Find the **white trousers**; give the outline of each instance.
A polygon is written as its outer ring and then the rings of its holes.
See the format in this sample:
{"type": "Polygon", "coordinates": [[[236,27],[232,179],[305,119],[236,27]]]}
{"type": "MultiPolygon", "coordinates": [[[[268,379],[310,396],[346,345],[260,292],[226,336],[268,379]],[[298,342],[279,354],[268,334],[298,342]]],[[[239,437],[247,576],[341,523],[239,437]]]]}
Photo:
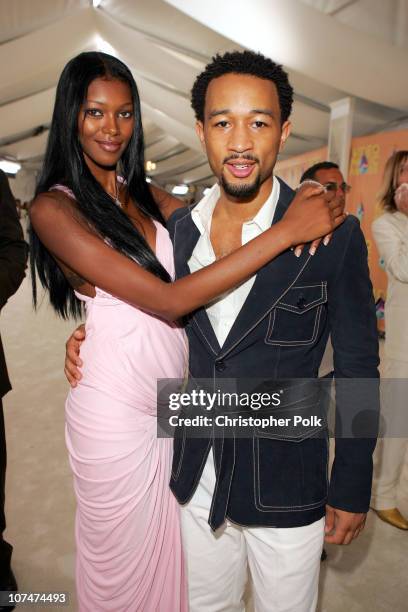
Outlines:
{"type": "Polygon", "coordinates": [[[384,376],[381,387],[381,413],[391,433],[387,436],[379,440],[374,455],[374,473],[371,506],[379,511],[397,507],[397,499],[403,497],[408,498],[408,449],[407,426],[408,409],[407,405],[408,369],[408,363],[386,358],[384,369],[384,376]],[[397,432],[406,437],[396,438],[397,432]]]}
{"type": "Polygon", "coordinates": [[[288,528],[257,527],[253,528],[236,526],[228,521],[214,533],[207,522],[215,483],[215,472],[212,452],[210,452],[201,480],[191,501],[181,509],[182,534],[187,566],[190,612],[241,612],[245,610],[243,599],[249,569],[252,584],[253,598],[256,612],[314,612],[317,604],[319,571],[324,534],[324,518],[304,527],[288,528]]]}

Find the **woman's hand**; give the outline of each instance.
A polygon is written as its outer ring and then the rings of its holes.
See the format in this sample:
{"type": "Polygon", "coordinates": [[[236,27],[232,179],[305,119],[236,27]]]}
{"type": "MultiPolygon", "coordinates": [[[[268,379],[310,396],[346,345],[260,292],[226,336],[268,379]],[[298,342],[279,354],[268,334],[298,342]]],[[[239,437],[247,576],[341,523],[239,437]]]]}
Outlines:
{"type": "Polygon", "coordinates": [[[394,199],[397,209],[404,214],[408,216],[408,183],[402,183],[397,189],[394,195],[394,199]]]}
{"type": "Polygon", "coordinates": [[[82,377],[79,369],[82,365],[82,361],[79,357],[81,344],[85,339],[85,325],[80,325],[70,336],[66,343],[66,351],[64,372],[68,381],[72,387],[76,387],[78,382],[82,377]]]}
{"type": "MultiPolygon", "coordinates": [[[[321,242],[323,242],[324,246],[328,245],[333,235],[333,231],[322,238],[314,239],[309,248],[309,254],[314,255],[317,249],[321,242]]],[[[306,184],[315,187],[319,187],[321,186],[320,182],[310,179],[304,181],[299,185],[298,189],[306,184]]],[[[299,257],[301,254],[305,245],[304,244],[300,244],[293,248],[295,256],[299,257]]],[[[325,197],[327,202],[331,202],[335,197],[335,193],[325,190],[325,197]]],[[[344,212],[345,202],[342,208],[342,212],[344,212]]]]}
{"type": "Polygon", "coordinates": [[[312,242],[309,253],[313,255],[322,238],[324,237],[323,243],[327,245],[331,237],[332,231],[338,227],[345,219],[344,207],[338,204],[332,194],[326,192],[323,186],[314,181],[305,181],[298,189],[295,197],[281,221],[290,224],[290,238],[292,246],[296,247],[295,253],[298,257],[302,251],[305,242],[312,242]]]}

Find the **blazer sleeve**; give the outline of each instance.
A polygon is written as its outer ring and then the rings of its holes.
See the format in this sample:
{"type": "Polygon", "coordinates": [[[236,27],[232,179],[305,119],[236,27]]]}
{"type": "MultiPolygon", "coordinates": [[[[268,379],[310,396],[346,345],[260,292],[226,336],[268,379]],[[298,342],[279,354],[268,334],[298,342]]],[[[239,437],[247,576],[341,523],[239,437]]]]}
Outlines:
{"type": "Polygon", "coordinates": [[[372,229],[374,237],[380,256],[384,259],[386,271],[401,282],[408,283],[408,232],[398,231],[392,220],[386,215],[384,215],[373,222],[372,229]]]}
{"type": "Polygon", "coordinates": [[[356,217],[348,217],[349,232],[336,277],[328,288],[328,298],[329,318],[334,355],[334,371],[336,391],[336,432],[335,457],[331,474],[328,503],[336,508],[352,512],[367,512],[369,507],[372,477],[372,456],[375,446],[378,429],[379,407],[379,375],[378,370],[379,360],[378,337],[375,307],[367,260],[367,250],[365,240],[356,217]]]}
{"type": "Polygon", "coordinates": [[[0,309],[4,306],[7,301],[17,290],[24,278],[27,258],[27,244],[24,240],[22,229],[17,213],[14,199],[11,193],[6,176],[1,172],[0,179],[0,309]]]}

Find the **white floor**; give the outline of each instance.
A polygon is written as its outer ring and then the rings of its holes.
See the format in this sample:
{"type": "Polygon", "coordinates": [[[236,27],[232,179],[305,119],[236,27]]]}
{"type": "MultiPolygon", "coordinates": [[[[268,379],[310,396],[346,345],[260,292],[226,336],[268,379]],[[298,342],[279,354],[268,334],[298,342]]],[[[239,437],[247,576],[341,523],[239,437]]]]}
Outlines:
{"type": "MultiPolygon", "coordinates": [[[[61,610],[75,610],[74,571],[74,502],[70,472],[64,444],[64,402],[67,386],[63,373],[64,342],[76,324],[57,319],[45,303],[36,315],[32,310],[30,285],[27,278],[19,291],[6,306],[0,317],[1,332],[14,389],[4,400],[5,407],[9,462],[7,477],[7,510],[8,526],[6,537],[14,546],[13,565],[21,591],[69,591],[71,603],[61,610]]],[[[349,547],[327,547],[329,558],[322,566],[319,612],[402,612],[408,609],[408,587],[407,572],[408,532],[402,532],[383,523],[370,511],[366,530],[362,536],[349,547]]],[[[20,606],[20,610],[37,610],[43,608],[20,606]]],[[[400,506],[408,513],[408,502],[400,506]]]]}

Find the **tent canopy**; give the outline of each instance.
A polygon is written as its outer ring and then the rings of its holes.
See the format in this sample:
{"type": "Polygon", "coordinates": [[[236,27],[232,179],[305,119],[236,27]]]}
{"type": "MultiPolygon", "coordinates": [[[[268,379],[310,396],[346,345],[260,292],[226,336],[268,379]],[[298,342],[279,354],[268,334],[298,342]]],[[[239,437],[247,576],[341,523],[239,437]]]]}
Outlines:
{"type": "Polygon", "coordinates": [[[327,144],[330,103],[346,96],[355,96],[357,109],[353,129],[354,134],[363,134],[389,128],[404,122],[408,114],[408,92],[406,86],[406,63],[408,40],[408,0],[237,0],[233,2],[214,0],[102,0],[96,9],[89,0],[13,0],[0,0],[0,59],[1,73],[0,110],[0,156],[20,161],[26,171],[35,172],[40,166],[46,144],[56,85],[60,72],[69,59],[84,50],[99,49],[118,56],[131,68],[140,89],[146,144],[146,159],[156,162],[156,168],[151,174],[162,184],[182,182],[211,185],[213,178],[194,131],[194,118],[189,101],[189,93],[194,79],[214,53],[243,48],[258,50],[285,65],[296,93],[293,117],[293,133],[288,142],[283,157],[291,156],[327,144]]]}

